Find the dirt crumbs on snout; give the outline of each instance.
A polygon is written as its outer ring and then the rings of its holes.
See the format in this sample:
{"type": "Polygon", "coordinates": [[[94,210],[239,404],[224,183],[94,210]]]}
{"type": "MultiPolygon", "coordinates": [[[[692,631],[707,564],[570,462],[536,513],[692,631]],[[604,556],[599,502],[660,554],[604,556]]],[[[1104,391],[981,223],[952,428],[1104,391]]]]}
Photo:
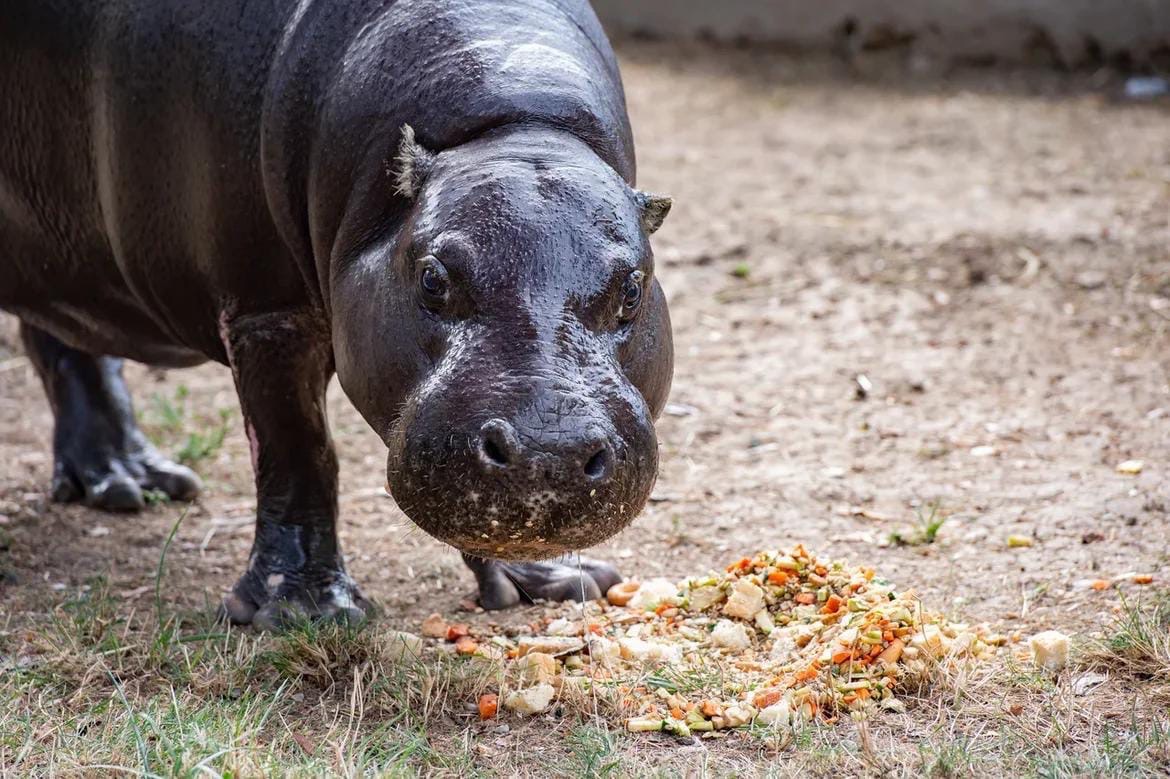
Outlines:
{"type": "MultiPolygon", "coordinates": [[[[527,716],[545,710],[556,697],[604,707],[630,731],[661,731],[681,736],[702,734],[718,738],[720,731],[747,726],[796,727],[815,721],[831,723],[846,714],[858,719],[884,711],[904,711],[899,693],[927,688],[935,670],[991,658],[1009,639],[981,627],[951,622],[925,606],[911,590],[901,590],[871,568],[850,566],[840,561],[822,561],[799,544],[788,552],[765,552],[733,562],[725,571],[673,582],[662,578],[614,585],[605,601],[567,608],[534,635],[481,637],[477,654],[504,664],[499,698],[505,708],[527,716]]],[[[424,626],[424,635],[448,638],[432,616],[424,626]]]]}

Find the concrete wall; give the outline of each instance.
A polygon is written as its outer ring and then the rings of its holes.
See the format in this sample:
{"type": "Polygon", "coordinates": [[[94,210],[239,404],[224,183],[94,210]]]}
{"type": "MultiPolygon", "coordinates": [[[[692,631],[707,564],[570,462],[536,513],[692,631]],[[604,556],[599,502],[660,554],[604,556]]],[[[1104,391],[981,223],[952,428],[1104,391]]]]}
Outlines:
{"type": "Polygon", "coordinates": [[[1170,56],[1170,0],[591,0],[597,12],[610,32],[647,33],[663,37],[709,36],[718,39],[776,43],[803,48],[842,47],[855,50],[902,45],[954,59],[991,59],[1018,61],[1046,57],[1062,64],[1073,65],[1126,55],[1139,65],[1170,56]]]}

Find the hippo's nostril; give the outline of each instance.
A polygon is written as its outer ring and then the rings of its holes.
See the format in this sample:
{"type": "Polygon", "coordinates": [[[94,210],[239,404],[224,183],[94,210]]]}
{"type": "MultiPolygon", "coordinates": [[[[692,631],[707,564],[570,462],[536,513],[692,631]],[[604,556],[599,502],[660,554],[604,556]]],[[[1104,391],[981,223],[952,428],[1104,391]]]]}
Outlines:
{"type": "Polygon", "coordinates": [[[584,466],[584,471],[587,477],[594,480],[603,478],[609,472],[609,466],[610,456],[608,447],[604,446],[590,457],[586,462],[584,466]]]}
{"type": "Polygon", "coordinates": [[[486,464],[497,467],[507,467],[511,464],[516,448],[513,442],[514,434],[509,424],[501,420],[491,420],[482,426],[479,447],[479,457],[486,464]]]}
{"type": "Polygon", "coordinates": [[[505,452],[501,449],[499,445],[490,438],[486,438],[483,442],[482,446],[482,450],[486,458],[497,465],[504,466],[508,465],[508,458],[505,452]]]}

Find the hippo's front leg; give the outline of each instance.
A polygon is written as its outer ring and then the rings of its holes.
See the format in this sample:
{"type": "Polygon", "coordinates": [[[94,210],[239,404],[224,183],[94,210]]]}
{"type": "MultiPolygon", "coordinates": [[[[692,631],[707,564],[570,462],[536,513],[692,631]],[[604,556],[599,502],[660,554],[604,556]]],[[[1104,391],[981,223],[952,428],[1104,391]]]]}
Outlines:
{"type": "Polygon", "coordinates": [[[364,620],[370,606],[346,572],[336,533],[338,466],[325,418],[325,393],[333,368],[327,333],[310,313],[280,313],[224,319],[222,330],[250,442],[258,502],[256,531],[248,569],[223,601],[224,614],[233,621],[271,630],[304,618],[339,618],[351,621],[364,620]]]}

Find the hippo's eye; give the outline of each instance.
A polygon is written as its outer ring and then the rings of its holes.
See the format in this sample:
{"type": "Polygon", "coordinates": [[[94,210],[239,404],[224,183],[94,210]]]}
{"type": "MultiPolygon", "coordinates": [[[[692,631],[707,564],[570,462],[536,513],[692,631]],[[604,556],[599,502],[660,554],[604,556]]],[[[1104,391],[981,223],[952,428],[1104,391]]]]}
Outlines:
{"type": "Polygon", "coordinates": [[[449,283],[449,278],[444,266],[433,258],[427,258],[420,266],[418,281],[420,294],[424,304],[432,308],[437,308],[445,302],[448,295],[449,283]]]}
{"type": "Polygon", "coordinates": [[[639,309],[643,295],[643,286],[645,274],[641,271],[633,271],[627,278],[623,286],[623,294],[622,305],[619,317],[623,322],[631,321],[639,309]]]}

